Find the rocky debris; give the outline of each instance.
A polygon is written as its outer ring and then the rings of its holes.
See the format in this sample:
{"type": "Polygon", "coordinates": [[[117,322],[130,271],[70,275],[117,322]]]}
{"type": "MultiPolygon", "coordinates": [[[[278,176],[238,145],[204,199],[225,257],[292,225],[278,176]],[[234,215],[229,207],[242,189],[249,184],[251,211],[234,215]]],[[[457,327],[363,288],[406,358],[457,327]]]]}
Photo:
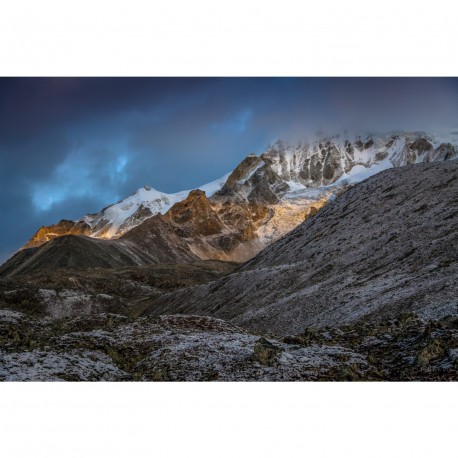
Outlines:
{"type": "Polygon", "coordinates": [[[424,367],[430,365],[431,361],[436,359],[442,356],[447,353],[447,348],[442,346],[441,339],[435,338],[426,343],[426,346],[421,349],[418,353],[416,357],[415,361],[419,366],[424,367]]]}
{"type": "Polygon", "coordinates": [[[417,164],[384,171],[352,187],[284,237],[271,245],[230,275],[210,284],[166,294],[158,298],[146,313],[154,315],[173,313],[210,315],[228,320],[255,331],[282,334],[298,332],[305,327],[335,326],[364,319],[373,321],[391,317],[403,312],[415,312],[426,319],[437,319],[444,316],[458,314],[457,290],[458,246],[457,216],[458,212],[458,161],[417,164]]]}
{"type": "Polygon", "coordinates": [[[305,349],[297,345],[290,346],[278,340],[271,339],[271,344],[281,349],[281,356],[273,366],[263,364],[253,359],[254,349],[260,338],[221,320],[196,316],[167,316],[156,318],[141,318],[134,320],[109,314],[61,320],[37,320],[22,314],[16,316],[14,325],[0,313],[0,326],[14,328],[20,337],[14,341],[10,339],[0,342],[0,380],[114,380],[172,381],[291,380],[329,380],[329,374],[339,373],[348,362],[356,368],[362,377],[368,367],[364,357],[341,347],[314,346],[305,349]],[[26,338],[31,334],[35,335],[33,341],[26,338]]]}
{"type": "Polygon", "coordinates": [[[457,319],[451,317],[435,321],[424,321],[413,315],[403,315],[375,326],[364,323],[335,328],[322,328],[308,329],[301,334],[283,337],[260,337],[222,320],[208,317],[179,315],[131,319],[120,315],[103,314],[61,319],[38,319],[26,314],[0,309],[0,380],[48,381],[52,380],[83,381],[105,380],[110,381],[136,380],[141,381],[282,381],[309,380],[456,380],[458,365],[458,338],[457,319]],[[427,354],[420,361],[417,356],[427,354]],[[432,347],[444,349],[430,351],[432,347]]]}
{"type": "Polygon", "coordinates": [[[341,327],[309,328],[299,335],[283,337],[285,343],[307,346],[314,345],[342,345],[354,351],[365,355],[367,361],[371,366],[371,378],[383,380],[431,380],[456,381],[458,372],[458,318],[454,316],[448,316],[438,320],[424,320],[411,313],[403,313],[394,318],[375,323],[362,321],[341,327]]]}
{"type": "Polygon", "coordinates": [[[277,360],[277,355],[282,352],[281,348],[273,344],[264,338],[260,338],[256,343],[254,347],[253,356],[254,359],[262,364],[269,366],[273,365],[277,360]]]}
{"type": "Polygon", "coordinates": [[[128,374],[117,368],[110,357],[101,351],[72,351],[63,353],[50,351],[27,351],[19,353],[5,353],[0,350],[0,380],[7,381],[117,381],[128,380],[128,374]]]}
{"type": "Polygon", "coordinates": [[[42,269],[24,276],[0,277],[0,306],[39,316],[50,316],[57,318],[106,312],[135,316],[142,312],[150,305],[152,298],[169,291],[198,284],[207,283],[233,271],[239,264],[215,261],[199,261],[185,264],[153,264],[148,266],[115,268],[69,268],[47,271],[46,266],[42,269]]]}

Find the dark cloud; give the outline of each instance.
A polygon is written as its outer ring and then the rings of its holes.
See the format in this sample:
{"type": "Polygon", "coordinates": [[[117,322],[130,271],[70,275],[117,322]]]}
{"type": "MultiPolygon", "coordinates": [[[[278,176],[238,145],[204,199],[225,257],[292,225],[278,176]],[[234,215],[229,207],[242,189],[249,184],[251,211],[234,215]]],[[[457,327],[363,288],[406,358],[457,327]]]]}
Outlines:
{"type": "Polygon", "coordinates": [[[458,125],[458,86],[457,79],[367,78],[22,78],[0,78],[0,202],[2,213],[0,261],[8,256],[29,238],[38,227],[66,218],[75,219],[89,212],[94,212],[148,184],[166,192],[192,188],[221,176],[230,170],[249,152],[260,153],[268,143],[278,138],[295,141],[320,128],[336,129],[347,128],[358,130],[419,129],[458,125]]]}

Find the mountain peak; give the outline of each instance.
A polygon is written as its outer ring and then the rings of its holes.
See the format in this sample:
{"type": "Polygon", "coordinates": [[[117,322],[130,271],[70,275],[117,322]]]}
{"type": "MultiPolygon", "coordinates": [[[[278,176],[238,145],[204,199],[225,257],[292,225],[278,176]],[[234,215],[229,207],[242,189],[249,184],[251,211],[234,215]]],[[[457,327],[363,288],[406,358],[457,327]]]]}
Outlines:
{"type": "MultiPolygon", "coordinates": [[[[307,207],[316,202],[322,202],[343,187],[363,180],[388,168],[423,162],[445,161],[457,157],[458,134],[454,132],[438,134],[400,131],[383,134],[372,133],[364,135],[342,134],[316,136],[305,142],[293,145],[281,139],[270,145],[265,152],[258,156],[252,153],[245,157],[231,173],[192,191],[187,190],[171,194],[163,193],[148,185],[138,189],[135,193],[115,204],[108,206],[98,213],[85,216],[77,221],[61,223],[40,229],[25,247],[38,246],[55,237],[67,234],[79,234],[102,239],[113,239],[119,237],[155,215],[164,215],[177,203],[191,199],[210,199],[216,202],[229,204],[237,202],[244,202],[257,205],[295,208],[292,221],[296,224],[307,207]]],[[[281,225],[283,231],[293,229],[292,223],[281,225]]]]}

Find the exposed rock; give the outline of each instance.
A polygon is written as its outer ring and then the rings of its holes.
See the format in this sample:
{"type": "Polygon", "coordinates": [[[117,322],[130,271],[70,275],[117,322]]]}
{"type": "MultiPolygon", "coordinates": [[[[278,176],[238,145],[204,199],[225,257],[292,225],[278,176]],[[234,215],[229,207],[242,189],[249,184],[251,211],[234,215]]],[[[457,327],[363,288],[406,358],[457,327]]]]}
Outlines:
{"type": "Polygon", "coordinates": [[[431,361],[438,358],[446,353],[446,349],[442,347],[441,343],[439,339],[433,339],[417,354],[416,361],[417,364],[423,367],[430,365],[431,361]]]}
{"type": "Polygon", "coordinates": [[[411,149],[417,151],[417,153],[421,155],[422,154],[429,151],[433,150],[433,145],[425,138],[419,138],[414,141],[410,144],[411,149]]]}
{"type": "Polygon", "coordinates": [[[221,233],[223,228],[223,224],[218,215],[211,206],[203,191],[197,190],[191,192],[185,200],[174,205],[167,214],[171,221],[179,226],[184,230],[189,227],[190,231],[202,236],[206,236],[221,233]]]}
{"type": "Polygon", "coordinates": [[[265,220],[271,217],[268,207],[245,201],[228,202],[219,200],[215,201],[208,199],[202,191],[197,190],[191,192],[185,200],[176,204],[164,215],[157,215],[122,236],[120,240],[126,240],[140,247],[152,256],[158,252],[164,252],[164,257],[169,253],[177,253],[173,259],[184,261],[188,259],[211,259],[240,262],[249,259],[265,246],[257,243],[257,230],[265,220]]]}
{"type": "Polygon", "coordinates": [[[281,348],[273,344],[264,338],[260,338],[254,345],[253,358],[262,364],[269,366],[273,365],[277,360],[277,355],[282,352],[281,348]]]}
{"type": "Polygon", "coordinates": [[[61,220],[59,223],[54,225],[41,227],[34,235],[29,242],[24,245],[23,249],[31,248],[40,246],[54,238],[66,235],[89,235],[91,232],[91,227],[83,221],[76,222],[67,220],[61,220]]]}
{"type": "Polygon", "coordinates": [[[247,175],[254,171],[257,166],[262,163],[262,159],[256,155],[250,154],[239,164],[229,176],[225,184],[221,190],[223,194],[228,192],[228,190],[233,189],[236,184],[241,180],[245,179],[247,175]]]}

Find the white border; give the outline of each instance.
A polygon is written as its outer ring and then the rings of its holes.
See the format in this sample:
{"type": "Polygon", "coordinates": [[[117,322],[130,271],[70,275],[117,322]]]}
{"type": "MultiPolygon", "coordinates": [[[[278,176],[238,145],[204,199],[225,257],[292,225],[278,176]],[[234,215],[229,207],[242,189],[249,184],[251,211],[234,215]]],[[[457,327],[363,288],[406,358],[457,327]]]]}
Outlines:
{"type": "MultiPolygon", "coordinates": [[[[446,0],[406,2],[389,0],[383,2],[322,0],[317,2],[233,0],[229,2],[169,0],[165,2],[80,0],[74,3],[57,0],[3,1],[0,7],[0,75],[31,76],[139,75],[150,76],[304,76],[430,76],[457,75],[456,45],[458,33],[456,4],[446,0]]],[[[277,457],[281,456],[418,458],[456,454],[456,384],[416,383],[340,383],[136,384],[132,383],[104,384],[11,384],[0,385],[0,454],[6,457],[179,457],[277,457]]]]}
{"type": "Polygon", "coordinates": [[[237,0],[225,1],[203,0],[169,0],[165,2],[146,0],[82,0],[71,2],[56,0],[11,0],[0,3],[0,73],[4,75],[61,76],[143,75],[148,76],[251,76],[255,75],[288,76],[432,76],[457,75],[456,47],[458,32],[456,21],[458,7],[449,0],[424,1],[385,0],[378,2],[363,0],[325,0],[300,2],[296,0],[237,0]]]}
{"type": "Polygon", "coordinates": [[[308,456],[312,457],[417,458],[454,456],[456,449],[456,413],[458,406],[455,383],[356,383],[69,383],[5,383],[0,388],[1,413],[0,417],[1,453],[4,457],[67,458],[94,457],[194,457],[207,458],[308,456]]]}

